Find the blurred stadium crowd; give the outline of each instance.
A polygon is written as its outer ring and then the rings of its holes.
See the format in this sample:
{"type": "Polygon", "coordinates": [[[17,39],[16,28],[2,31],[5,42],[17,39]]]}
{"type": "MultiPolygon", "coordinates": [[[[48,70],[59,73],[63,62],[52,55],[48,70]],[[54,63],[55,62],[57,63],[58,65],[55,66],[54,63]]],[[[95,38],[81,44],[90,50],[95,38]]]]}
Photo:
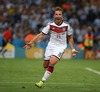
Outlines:
{"type": "MultiPolygon", "coordinates": [[[[86,30],[90,30],[90,33],[94,35],[93,36],[94,43],[95,45],[100,47],[100,9],[100,0],[0,0],[0,46],[2,46],[3,33],[8,30],[10,30],[13,32],[11,40],[12,44],[16,47],[23,47],[26,41],[30,40],[31,39],[42,30],[42,29],[48,22],[53,20],[53,10],[55,6],[60,6],[62,7],[64,12],[64,16],[63,19],[68,22],[70,23],[74,30],[74,36],[75,44],[80,44],[84,42],[85,33],[86,34],[89,32],[86,30]],[[28,36],[30,37],[27,37],[28,36]]],[[[43,38],[42,42],[47,42],[49,38],[49,35],[47,35],[43,38]]]]}

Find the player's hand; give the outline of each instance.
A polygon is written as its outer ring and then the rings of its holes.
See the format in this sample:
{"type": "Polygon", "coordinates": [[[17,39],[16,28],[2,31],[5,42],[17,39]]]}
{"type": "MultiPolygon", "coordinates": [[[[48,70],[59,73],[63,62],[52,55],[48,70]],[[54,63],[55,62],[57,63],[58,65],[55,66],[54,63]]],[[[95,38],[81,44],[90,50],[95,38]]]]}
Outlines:
{"type": "Polygon", "coordinates": [[[76,57],[77,53],[78,55],[79,53],[77,50],[73,49],[72,52],[72,56],[76,57]]]}
{"type": "Polygon", "coordinates": [[[29,43],[27,43],[24,47],[24,48],[29,49],[33,46],[29,43]]]}

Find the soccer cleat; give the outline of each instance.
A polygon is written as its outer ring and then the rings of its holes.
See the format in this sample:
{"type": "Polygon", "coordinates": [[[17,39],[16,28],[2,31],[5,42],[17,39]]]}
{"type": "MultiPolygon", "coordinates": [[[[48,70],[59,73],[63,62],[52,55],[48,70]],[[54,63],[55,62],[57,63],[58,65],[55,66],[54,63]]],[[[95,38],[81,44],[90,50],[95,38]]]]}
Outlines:
{"type": "Polygon", "coordinates": [[[41,88],[42,87],[44,83],[41,81],[35,84],[38,88],[41,88]]]}

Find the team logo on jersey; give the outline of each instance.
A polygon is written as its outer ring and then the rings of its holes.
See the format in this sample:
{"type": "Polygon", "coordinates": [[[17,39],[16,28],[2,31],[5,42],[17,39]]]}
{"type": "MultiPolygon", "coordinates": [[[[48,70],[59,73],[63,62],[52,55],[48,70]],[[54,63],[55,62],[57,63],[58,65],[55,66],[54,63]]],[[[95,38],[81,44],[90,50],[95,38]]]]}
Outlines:
{"type": "Polygon", "coordinates": [[[66,31],[66,28],[62,28],[62,31],[66,31]]]}

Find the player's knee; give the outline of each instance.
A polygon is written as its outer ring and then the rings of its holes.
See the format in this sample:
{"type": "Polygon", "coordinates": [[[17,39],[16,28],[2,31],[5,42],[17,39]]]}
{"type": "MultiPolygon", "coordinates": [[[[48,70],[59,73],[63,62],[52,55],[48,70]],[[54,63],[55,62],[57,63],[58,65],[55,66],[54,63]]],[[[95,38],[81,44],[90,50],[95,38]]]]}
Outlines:
{"type": "Polygon", "coordinates": [[[43,63],[43,68],[47,68],[49,66],[44,64],[43,63]]]}
{"type": "Polygon", "coordinates": [[[43,64],[43,68],[47,69],[46,68],[49,66],[44,65],[43,64]]]}
{"type": "Polygon", "coordinates": [[[49,64],[49,61],[44,61],[43,66],[45,68],[47,68],[49,64]]]}

